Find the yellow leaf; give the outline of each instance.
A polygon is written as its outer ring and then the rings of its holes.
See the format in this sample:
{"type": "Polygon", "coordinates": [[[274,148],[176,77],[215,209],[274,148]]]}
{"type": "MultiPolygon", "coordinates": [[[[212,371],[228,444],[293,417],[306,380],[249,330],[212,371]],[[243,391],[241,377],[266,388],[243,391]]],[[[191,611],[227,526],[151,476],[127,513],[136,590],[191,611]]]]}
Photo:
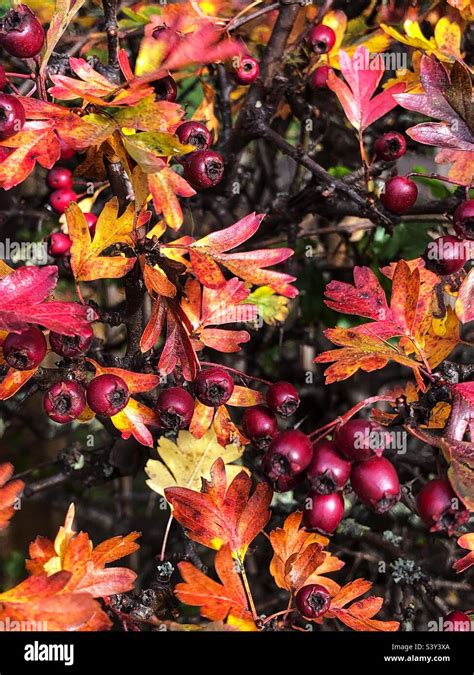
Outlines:
{"type": "Polygon", "coordinates": [[[407,19],[404,23],[405,36],[392,27],[381,23],[382,30],[399,42],[411,47],[422,50],[429,55],[433,54],[439,59],[443,61],[452,61],[456,58],[460,58],[460,51],[461,31],[459,25],[451,21],[446,17],[442,17],[437,23],[435,27],[434,36],[428,39],[423,34],[418,22],[407,19]]]}
{"type": "Polygon", "coordinates": [[[202,101],[195,111],[192,118],[194,120],[201,121],[205,123],[209,130],[213,133],[214,139],[214,143],[218,141],[219,121],[214,113],[216,93],[213,87],[208,84],[203,82],[202,85],[204,96],[202,101]]]}
{"type": "MultiPolygon", "coordinates": [[[[146,484],[156,492],[164,496],[164,490],[169,487],[186,487],[193,490],[199,491],[201,487],[201,478],[210,479],[210,469],[219,456],[225,464],[229,464],[242,456],[244,447],[233,444],[223,447],[219,445],[214,429],[209,429],[199,440],[188,431],[180,431],[176,443],[163,436],[159,439],[157,449],[160,460],[149,459],[144,469],[149,477],[146,484]]],[[[228,466],[226,471],[228,483],[243,469],[240,465],[228,466]]]]}

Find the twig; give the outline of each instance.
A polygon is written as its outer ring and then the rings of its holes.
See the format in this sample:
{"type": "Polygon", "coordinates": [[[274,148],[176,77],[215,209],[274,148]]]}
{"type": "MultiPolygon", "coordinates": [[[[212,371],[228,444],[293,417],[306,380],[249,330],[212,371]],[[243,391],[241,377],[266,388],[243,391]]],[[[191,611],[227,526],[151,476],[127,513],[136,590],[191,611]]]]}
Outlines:
{"type": "Polygon", "coordinates": [[[118,68],[118,50],[119,46],[117,14],[119,5],[119,0],[102,0],[105,20],[105,29],[107,34],[108,48],[108,65],[114,68],[118,68]]]}

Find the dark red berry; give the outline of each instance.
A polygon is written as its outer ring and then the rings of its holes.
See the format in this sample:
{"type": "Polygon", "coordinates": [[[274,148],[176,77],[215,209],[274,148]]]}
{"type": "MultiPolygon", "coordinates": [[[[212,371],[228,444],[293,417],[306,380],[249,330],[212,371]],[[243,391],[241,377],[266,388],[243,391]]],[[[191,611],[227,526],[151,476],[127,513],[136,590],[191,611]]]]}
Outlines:
{"type": "Polygon", "coordinates": [[[317,584],[310,584],[300,588],[295,597],[295,602],[298,612],[305,618],[310,620],[320,617],[330,608],[331,598],[329,591],[324,586],[317,584]]]}
{"type": "Polygon", "coordinates": [[[416,184],[411,180],[403,176],[396,176],[387,180],[385,184],[384,191],[379,197],[384,207],[389,211],[396,214],[402,214],[409,210],[415,203],[418,195],[418,190],[416,184]]]}
{"type": "Polygon", "coordinates": [[[310,482],[313,489],[320,494],[328,494],[334,492],[343,488],[349,479],[351,468],[351,463],[343,458],[339,453],[334,442],[323,440],[313,445],[313,454],[312,459],[306,471],[306,477],[310,482]]]}
{"type": "Polygon", "coordinates": [[[221,181],[224,171],[224,162],[222,157],[218,152],[207,149],[194,152],[185,158],[183,165],[184,169],[184,176],[192,185],[198,189],[204,189],[212,187],[216,185],[221,181]]]}
{"type": "Polygon", "coordinates": [[[473,240],[474,238],[474,199],[469,199],[458,205],[453,214],[453,222],[454,228],[459,237],[466,239],[473,240]]]}
{"type": "Polygon", "coordinates": [[[47,177],[47,183],[50,188],[54,190],[65,189],[72,189],[73,185],[73,181],[72,172],[65,167],[54,167],[48,172],[47,177]]]}
{"type": "Polygon", "coordinates": [[[76,357],[85,354],[88,350],[92,342],[94,334],[92,328],[90,327],[79,336],[78,335],[70,336],[51,331],[49,337],[50,345],[54,352],[63,357],[70,358],[76,357]]]}
{"type": "Polygon", "coordinates": [[[391,462],[385,458],[374,456],[365,461],[354,464],[351,471],[351,483],[355,493],[362,503],[369,507],[375,512],[379,514],[387,512],[400,498],[400,485],[398,475],[395,468],[391,462]]]}
{"type": "Polygon", "coordinates": [[[234,74],[234,78],[237,83],[244,86],[252,84],[257,78],[259,74],[259,62],[251,56],[246,56],[241,58],[240,63],[234,74]]]}
{"type": "Polygon", "coordinates": [[[293,414],[299,406],[300,400],[297,391],[293,385],[288,382],[280,381],[271,385],[268,389],[266,395],[266,401],[271,410],[280,415],[285,416],[289,416],[293,414]]]}
{"type": "Polygon", "coordinates": [[[58,138],[60,146],[60,160],[64,161],[68,160],[74,157],[76,152],[74,148],[71,146],[63,139],[58,135],[58,138]]]}
{"type": "Polygon", "coordinates": [[[288,476],[283,474],[279,476],[275,480],[271,480],[272,487],[275,492],[282,493],[294,490],[304,479],[304,473],[300,473],[295,476],[288,476]]]}
{"type": "Polygon", "coordinates": [[[419,515],[432,532],[441,531],[447,531],[450,536],[456,528],[465,523],[469,518],[469,513],[455,493],[448,479],[434,479],[430,481],[422,488],[417,497],[416,502],[419,515]]]}
{"type": "Polygon", "coordinates": [[[25,110],[19,99],[11,95],[2,93],[0,96],[0,140],[6,139],[21,131],[25,122],[25,110]]]}
{"type": "Polygon", "coordinates": [[[129,390],[127,384],[122,378],[115,375],[105,374],[96,377],[92,380],[87,389],[87,402],[90,408],[96,413],[103,416],[109,417],[113,416],[119,412],[127,405],[129,398],[129,390]]]}
{"type": "Polygon", "coordinates": [[[360,419],[351,419],[338,430],[336,438],[336,444],[338,449],[347,460],[354,461],[362,461],[374,455],[381,455],[387,444],[389,438],[388,433],[383,427],[368,420],[360,419]]]}
{"type": "Polygon", "coordinates": [[[43,404],[44,409],[49,418],[58,423],[64,424],[72,421],[81,415],[85,408],[86,404],[85,394],[83,388],[77,382],[68,380],[55,383],[44,395],[43,404]]]}
{"type": "Polygon", "coordinates": [[[311,443],[308,437],[302,432],[298,430],[285,430],[277,434],[272,441],[262,460],[262,470],[269,482],[274,483],[282,476],[291,478],[303,472],[309,464],[311,460],[313,451],[311,443]]]}
{"type": "Polygon", "coordinates": [[[7,336],[3,344],[3,354],[6,362],[12,367],[18,370],[30,370],[38,366],[46,355],[47,347],[46,340],[41,330],[37,327],[31,326],[18,333],[11,332],[7,336]]]}
{"type": "Polygon", "coordinates": [[[198,400],[205,405],[212,407],[217,407],[226,403],[230,398],[234,389],[234,382],[231,376],[225,369],[218,367],[213,367],[199,373],[194,381],[194,392],[198,400]]]}
{"type": "Polygon", "coordinates": [[[171,387],[161,392],[157,400],[156,406],[156,410],[159,423],[162,428],[174,430],[175,432],[186,427],[190,424],[194,411],[194,400],[190,393],[181,387],[171,387]]]}
{"type": "Polygon", "coordinates": [[[327,82],[330,69],[328,66],[323,65],[315,69],[310,78],[310,86],[314,89],[322,89],[327,88],[327,82]]]}
{"type": "Polygon", "coordinates": [[[304,521],[305,525],[308,529],[315,530],[324,534],[332,534],[338,526],[344,514],[344,500],[340,492],[335,492],[330,494],[324,495],[319,494],[315,491],[311,491],[308,496],[304,508],[304,521]]]}
{"type": "Polygon", "coordinates": [[[336,41],[336,35],[332,28],[323,24],[320,24],[313,27],[308,34],[308,40],[312,48],[316,53],[321,54],[331,51],[336,41]]]}
{"type": "Polygon", "coordinates": [[[468,251],[469,244],[462,239],[451,235],[443,235],[432,241],[428,245],[423,256],[426,268],[441,276],[454,274],[463,268],[469,258],[468,251]]]}
{"type": "Polygon", "coordinates": [[[47,239],[47,249],[50,256],[57,257],[62,257],[68,254],[71,248],[72,242],[68,235],[62,232],[55,232],[51,233],[47,239]]]}
{"type": "Polygon", "coordinates": [[[156,99],[162,101],[173,102],[176,100],[178,92],[176,82],[170,75],[160,79],[153,83],[155,94],[156,99]]]}
{"type": "Polygon", "coordinates": [[[443,620],[443,632],[469,632],[474,629],[474,625],[469,615],[459,610],[453,610],[446,615],[443,620]]]}
{"type": "Polygon", "coordinates": [[[29,7],[23,4],[19,4],[15,9],[11,9],[3,18],[0,25],[0,46],[4,48],[8,53],[15,57],[24,58],[30,58],[36,56],[41,50],[43,46],[45,37],[44,30],[41,24],[29,7]]]}
{"type": "Polygon", "coordinates": [[[4,67],[0,65],[0,90],[3,90],[7,83],[8,82],[6,74],[4,67]]]}
{"type": "Polygon", "coordinates": [[[164,25],[159,25],[152,32],[152,36],[162,47],[163,52],[161,56],[161,61],[167,59],[180,40],[179,34],[174,30],[164,25]]]}
{"type": "Polygon", "coordinates": [[[199,122],[192,120],[190,120],[183,123],[177,128],[176,133],[179,140],[182,144],[190,144],[201,150],[206,149],[212,144],[212,137],[211,133],[205,125],[199,122]]]}
{"type": "Polygon", "coordinates": [[[77,200],[78,196],[73,190],[64,188],[66,189],[58,189],[51,193],[49,200],[51,207],[58,213],[62,214],[70,203],[77,200]]]}
{"type": "Polygon", "coordinates": [[[250,439],[255,447],[260,450],[266,449],[269,445],[272,439],[278,433],[278,426],[276,418],[273,412],[265,406],[261,405],[246,408],[243,415],[242,423],[243,431],[246,437],[250,439]]]}
{"type": "Polygon", "coordinates": [[[90,212],[85,212],[84,215],[87,224],[91,237],[94,237],[95,233],[96,224],[98,220],[98,217],[94,214],[90,212]]]}
{"type": "Polygon", "coordinates": [[[397,132],[387,132],[377,139],[374,147],[377,158],[386,161],[396,160],[405,154],[406,150],[406,141],[403,135],[397,132]]]}

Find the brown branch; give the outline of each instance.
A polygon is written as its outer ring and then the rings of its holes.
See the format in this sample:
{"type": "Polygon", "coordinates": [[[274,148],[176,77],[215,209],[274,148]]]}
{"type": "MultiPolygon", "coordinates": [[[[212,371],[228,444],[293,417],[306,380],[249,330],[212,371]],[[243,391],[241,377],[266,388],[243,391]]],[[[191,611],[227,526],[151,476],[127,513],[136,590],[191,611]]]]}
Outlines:
{"type": "Polygon", "coordinates": [[[118,29],[117,14],[119,6],[119,0],[102,0],[105,22],[105,28],[107,36],[108,48],[108,64],[113,68],[118,70],[118,52],[119,46],[118,29]]]}

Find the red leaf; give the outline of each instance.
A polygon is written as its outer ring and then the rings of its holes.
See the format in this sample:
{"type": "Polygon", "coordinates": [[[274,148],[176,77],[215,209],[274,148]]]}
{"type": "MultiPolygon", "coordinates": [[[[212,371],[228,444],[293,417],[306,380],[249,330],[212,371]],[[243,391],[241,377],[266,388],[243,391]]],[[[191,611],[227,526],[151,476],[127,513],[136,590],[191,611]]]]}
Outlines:
{"type": "Polygon", "coordinates": [[[4,463],[0,465],[0,531],[4,529],[8,524],[15,512],[14,506],[24,488],[24,483],[19,480],[10,480],[15,469],[11,463],[4,463]]]}

